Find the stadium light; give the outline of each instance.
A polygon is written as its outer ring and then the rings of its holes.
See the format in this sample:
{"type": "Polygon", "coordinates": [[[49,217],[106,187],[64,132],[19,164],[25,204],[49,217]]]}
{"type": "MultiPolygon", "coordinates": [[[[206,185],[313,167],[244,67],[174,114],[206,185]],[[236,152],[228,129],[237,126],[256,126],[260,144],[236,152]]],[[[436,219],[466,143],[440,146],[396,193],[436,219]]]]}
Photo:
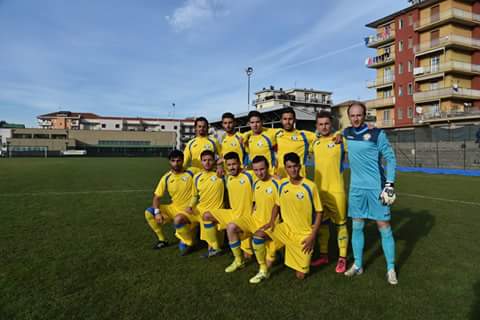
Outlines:
{"type": "Polygon", "coordinates": [[[250,81],[251,75],[252,75],[254,71],[253,67],[248,66],[245,70],[248,80],[247,102],[247,108],[248,112],[250,108],[250,81]]]}

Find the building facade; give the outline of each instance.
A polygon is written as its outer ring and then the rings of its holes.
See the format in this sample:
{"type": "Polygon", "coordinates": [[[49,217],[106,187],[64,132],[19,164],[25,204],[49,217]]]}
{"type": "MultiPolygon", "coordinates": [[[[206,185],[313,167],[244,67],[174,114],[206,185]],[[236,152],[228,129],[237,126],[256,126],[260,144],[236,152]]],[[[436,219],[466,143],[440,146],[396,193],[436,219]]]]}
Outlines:
{"type": "Polygon", "coordinates": [[[44,129],[90,130],[109,131],[132,131],[163,132],[173,132],[177,135],[172,143],[179,149],[183,149],[184,145],[195,135],[194,130],[194,119],[173,119],[151,118],[117,117],[101,116],[91,113],[87,113],[64,111],[60,111],[52,113],[41,115],[37,117],[39,126],[44,129]]]}
{"type": "Polygon", "coordinates": [[[376,111],[377,126],[385,128],[409,127],[417,125],[429,125],[480,121],[480,2],[465,0],[416,0],[409,7],[366,25],[375,29],[376,34],[365,39],[366,45],[376,50],[376,55],[366,59],[366,66],[376,70],[376,78],[367,83],[367,87],[375,89],[377,98],[367,101],[367,106],[376,111]]]}

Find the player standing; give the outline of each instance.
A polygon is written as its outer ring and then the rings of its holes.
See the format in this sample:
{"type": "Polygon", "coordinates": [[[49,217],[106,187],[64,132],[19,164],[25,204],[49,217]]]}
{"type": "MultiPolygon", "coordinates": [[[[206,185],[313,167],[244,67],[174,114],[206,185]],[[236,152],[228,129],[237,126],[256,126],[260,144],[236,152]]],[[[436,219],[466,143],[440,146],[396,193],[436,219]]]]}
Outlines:
{"type": "Polygon", "coordinates": [[[352,247],[355,261],[349,270],[345,272],[345,276],[353,276],[363,274],[364,229],[365,219],[375,220],[381,236],[382,245],[387,265],[387,281],[393,285],[398,283],[395,267],[395,243],[390,224],[390,206],[395,200],[394,186],[396,162],[395,155],[384,131],[376,128],[371,129],[365,124],[366,106],[360,102],[354,102],[347,110],[352,126],[345,129],[343,133],[347,143],[349,164],[351,169],[348,215],[353,219],[352,226],[352,247]],[[381,161],[382,156],[386,162],[386,179],[381,161]]]}
{"type": "Polygon", "coordinates": [[[230,152],[234,152],[237,153],[244,167],[248,166],[248,157],[246,151],[244,147],[243,139],[243,135],[239,132],[235,132],[235,117],[231,112],[227,112],[222,115],[222,126],[226,134],[222,137],[220,145],[221,147],[221,159],[216,164],[221,164],[225,155],[230,152]]]}
{"type": "Polygon", "coordinates": [[[320,258],[312,262],[312,266],[319,266],[328,264],[328,246],[330,234],[329,225],[330,221],[335,222],[337,233],[337,240],[339,251],[339,256],[336,268],[336,273],[344,273],[346,270],[346,262],[349,234],[348,236],[346,213],[346,197],[343,172],[344,168],[343,164],[345,157],[345,143],[336,144],[333,140],[334,136],[332,129],[331,113],[326,112],[319,112],[316,117],[316,127],[319,137],[311,144],[311,151],[314,156],[314,181],[319,190],[322,205],[324,209],[323,220],[319,230],[320,250],[320,258]]]}

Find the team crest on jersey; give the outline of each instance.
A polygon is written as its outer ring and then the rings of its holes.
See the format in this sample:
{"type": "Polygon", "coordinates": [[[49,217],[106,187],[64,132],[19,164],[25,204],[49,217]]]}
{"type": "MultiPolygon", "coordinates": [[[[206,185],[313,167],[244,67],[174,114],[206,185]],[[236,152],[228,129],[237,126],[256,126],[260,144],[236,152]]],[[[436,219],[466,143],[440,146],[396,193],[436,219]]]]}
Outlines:
{"type": "Polygon", "coordinates": [[[258,141],[257,143],[257,147],[262,147],[263,146],[263,142],[262,141],[258,141]]]}
{"type": "Polygon", "coordinates": [[[188,180],[188,177],[186,176],[184,176],[180,179],[185,182],[188,180]]]}
{"type": "Polygon", "coordinates": [[[212,146],[210,144],[206,144],[205,146],[204,144],[204,150],[212,150],[212,146]]]}
{"type": "Polygon", "coordinates": [[[235,141],[232,141],[230,144],[230,146],[234,147],[238,145],[237,144],[235,141]]]}
{"type": "Polygon", "coordinates": [[[291,138],[291,140],[296,141],[298,141],[298,137],[295,135],[294,134],[291,138]]]}
{"type": "Polygon", "coordinates": [[[368,141],[371,139],[371,134],[367,133],[363,135],[363,140],[368,141]]]}
{"type": "Polygon", "coordinates": [[[239,183],[243,185],[245,182],[245,180],[244,179],[241,179],[240,178],[239,183]]]}
{"type": "Polygon", "coordinates": [[[216,181],[217,180],[217,176],[213,175],[215,176],[213,176],[209,179],[212,181],[216,181]]]}
{"type": "Polygon", "coordinates": [[[304,195],[305,196],[303,192],[297,192],[296,197],[298,197],[296,198],[300,200],[304,199],[304,195]]]}
{"type": "Polygon", "coordinates": [[[330,142],[327,146],[329,148],[331,148],[335,147],[335,143],[334,142],[330,142]]]}
{"type": "Polygon", "coordinates": [[[273,191],[272,187],[267,187],[269,188],[266,188],[265,192],[268,194],[272,194],[273,192],[273,191]]]}

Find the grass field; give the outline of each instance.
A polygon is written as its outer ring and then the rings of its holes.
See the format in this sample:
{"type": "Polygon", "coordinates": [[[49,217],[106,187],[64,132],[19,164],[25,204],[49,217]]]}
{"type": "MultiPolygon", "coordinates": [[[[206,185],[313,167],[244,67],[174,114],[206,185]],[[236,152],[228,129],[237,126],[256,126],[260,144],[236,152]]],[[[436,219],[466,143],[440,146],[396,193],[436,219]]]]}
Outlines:
{"type": "MultiPolygon", "coordinates": [[[[385,280],[385,265],[377,233],[372,223],[366,227],[366,274],[351,280],[334,273],[334,263],[313,273],[304,281],[296,280],[292,271],[280,266],[275,267],[272,278],[258,286],[249,285],[248,279],[256,273],[256,264],[252,263],[245,269],[233,274],[222,272],[232,258],[228,255],[206,261],[198,257],[205,249],[181,258],[175,246],[159,251],[151,250],[155,238],[144,221],[143,210],[151,203],[151,192],[167,166],[164,160],[149,158],[115,158],[53,159],[0,159],[0,319],[279,319],[480,319],[480,178],[416,174],[399,174],[397,184],[399,196],[393,210],[393,223],[397,246],[399,285],[391,288],[385,280]]],[[[168,226],[168,236],[174,241],[172,228],[168,226]]]]}

